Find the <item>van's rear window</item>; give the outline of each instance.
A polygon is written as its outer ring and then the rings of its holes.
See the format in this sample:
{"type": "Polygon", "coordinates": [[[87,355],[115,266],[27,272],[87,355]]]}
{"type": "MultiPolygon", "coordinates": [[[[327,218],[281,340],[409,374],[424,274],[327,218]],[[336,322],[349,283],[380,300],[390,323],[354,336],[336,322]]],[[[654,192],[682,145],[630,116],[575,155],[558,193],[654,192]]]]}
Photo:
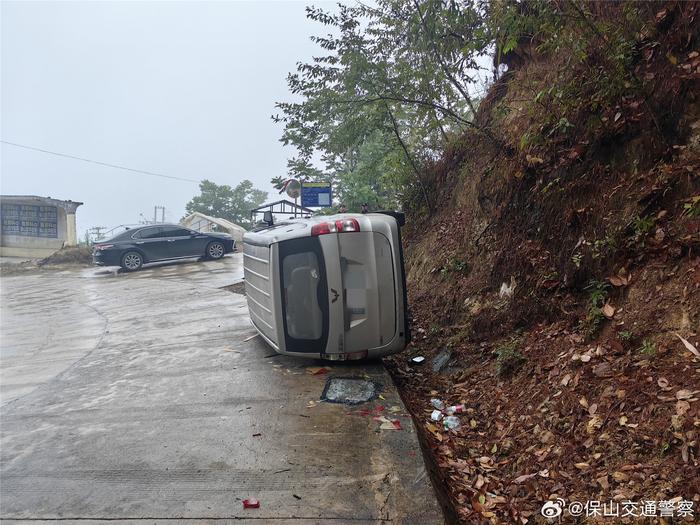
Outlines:
{"type": "Polygon", "coordinates": [[[323,329],[323,314],[319,305],[318,296],[320,281],[320,267],[317,255],[313,252],[301,252],[288,255],[282,260],[282,269],[284,277],[284,297],[287,329],[289,336],[295,339],[320,339],[323,329]]]}
{"type": "Polygon", "coordinates": [[[329,326],[329,313],[328,292],[325,263],[322,250],[318,238],[310,237],[303,237],[280,242],[280,260],[283,320],[285,333],[285,350],[293,352],[324,353],[326,348],[329,326]]]}

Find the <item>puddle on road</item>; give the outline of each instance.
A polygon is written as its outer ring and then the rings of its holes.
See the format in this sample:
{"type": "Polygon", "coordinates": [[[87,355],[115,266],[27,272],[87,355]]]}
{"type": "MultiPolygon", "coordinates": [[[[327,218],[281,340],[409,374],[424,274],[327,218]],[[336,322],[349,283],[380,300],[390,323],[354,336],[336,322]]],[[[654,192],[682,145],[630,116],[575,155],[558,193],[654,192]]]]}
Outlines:
{"type": "Polygon", "coordinates": [[[332,377],[327,380],[321,399],[327,402],[354,405],[364,403],[376,399],[381,391],[381,385],[372,381],[356,378],[332,377]]]}

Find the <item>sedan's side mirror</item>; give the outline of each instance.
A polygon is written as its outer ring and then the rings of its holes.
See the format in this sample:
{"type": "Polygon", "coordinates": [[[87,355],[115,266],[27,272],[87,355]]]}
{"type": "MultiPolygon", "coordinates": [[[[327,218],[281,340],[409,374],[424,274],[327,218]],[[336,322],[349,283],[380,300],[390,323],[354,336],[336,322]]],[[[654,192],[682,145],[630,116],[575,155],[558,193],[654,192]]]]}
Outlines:
{"type": "Polygon", "coordinates": [[[273,224],[273,215],[271,211],[265,211],[263,214],[263,220],[268,226],[272,226],[273,224]]]}

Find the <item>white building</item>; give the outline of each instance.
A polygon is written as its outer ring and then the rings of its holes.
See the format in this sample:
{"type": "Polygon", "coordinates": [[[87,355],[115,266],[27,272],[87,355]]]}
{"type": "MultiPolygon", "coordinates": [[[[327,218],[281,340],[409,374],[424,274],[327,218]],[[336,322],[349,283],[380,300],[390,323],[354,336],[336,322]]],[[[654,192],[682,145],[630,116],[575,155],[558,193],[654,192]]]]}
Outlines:
{"type": "Polygon", "coordinates": [[[41,258],[49,256],[64,246],[77,246],[76,223],[75,213],[78,207],[84,203],[67,200],[53,199],[49,197],[2,195],[0,199],[0,256],[7,256],[41,258]]]}
{"type": "Polygon", "coordinates": [[[182,225],[197,231],[204,232],[218,232],[229,233],[237,243],[241,243],[246,229],[241,226],[231,222],[225,219],[212,217],[206,215],[199,212],[194,212],[181,221],[182,225]]]}

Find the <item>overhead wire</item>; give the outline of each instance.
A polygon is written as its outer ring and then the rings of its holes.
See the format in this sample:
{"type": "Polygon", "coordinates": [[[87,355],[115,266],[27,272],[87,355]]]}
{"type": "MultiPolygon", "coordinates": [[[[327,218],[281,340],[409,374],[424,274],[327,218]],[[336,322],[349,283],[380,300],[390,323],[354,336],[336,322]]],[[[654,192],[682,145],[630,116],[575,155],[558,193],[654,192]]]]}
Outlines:
{"type": "Polygon", "coordinates": [[[141,174],[176,180],[199,183],[202,181],[200,180],[170,175],[132,168],[115,164],[108,163],[86,158],[64,153],[57,152],[35,147],[3,140],[0,140],[0,143],[53,155],[72,159],[94,164],[141,174]]]}

